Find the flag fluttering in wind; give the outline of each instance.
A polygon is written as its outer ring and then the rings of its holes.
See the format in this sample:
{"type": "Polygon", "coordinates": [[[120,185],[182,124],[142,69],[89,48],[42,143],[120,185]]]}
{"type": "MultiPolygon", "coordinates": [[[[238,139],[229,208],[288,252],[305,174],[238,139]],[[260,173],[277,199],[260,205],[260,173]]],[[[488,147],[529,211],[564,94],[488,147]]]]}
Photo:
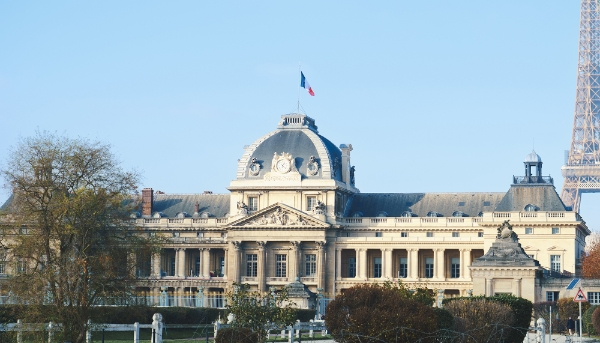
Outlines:
{"type": "Polygon", "coordinates": [[[300,86],[306,89],[311,96],[314,96],[315,94],[305,77],[302,71],[301,73],[301,82],[300,86]]]}

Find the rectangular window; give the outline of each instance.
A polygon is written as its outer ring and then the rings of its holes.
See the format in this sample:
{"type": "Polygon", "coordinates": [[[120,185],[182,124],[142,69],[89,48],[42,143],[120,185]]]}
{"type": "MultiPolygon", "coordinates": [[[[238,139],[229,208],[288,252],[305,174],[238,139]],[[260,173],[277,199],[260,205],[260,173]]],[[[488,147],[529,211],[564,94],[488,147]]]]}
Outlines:
{"type": "Polygon", "coordinates": [[[591,305],[600,305],[600,292],[588,292],[588,297],[587,295],[588,300],[591,305]]]}
{"type": "Polygon", "coordinates": [[[375,237],[382,237],[382,232],[376,232],[375,235],[375,237]]]}
{"type": "Polygon", "coordinates": [[[399,266],[398,277],[401,278],[406,278],[408,269],[407,258],[403,257],[405,258],[400,258],[399,262],[399,266]]]}
{"type": "Polygon", "coordinates": [[[408,232],[401,232],[401,237],[408,237],[408,232]]]}
{"type": "Polygon", "coordinates": [[[382,258],[374,258],[374,262],[373,277],[376,278],[380,278],[382,274],[382,258]]]}
{"type": "Polygon", "coordinates": [[[546,293],[547,297],[546,301],[550,302],[554,302],[559,300],[559,292],[557,291],[547,291],[546,293]]]}
{"type": "Polygon", "coordinates": [[[451,278],[459,278],[460,276],[460,258],[451,258],[451,278]]]}
{"type": "Polygon", "coordinates": [[[560,229],[557,227],[553,227],[552,230],[552,234],[560,234],[560,229]]]}
{"type": "Polygon", "coordinates": [[[465,202],[459,202],[458,205],[460,207],[465,206],[465,202]]]}
{"type": "Polygon", "coordinates": [[[168,276],[175,276],[175,256],[173,253],[170,258],[170,269],[168,271],[168,276]]]}
{"type": "Polygon", "coordinates": [[[533,234],[533,229],[528,227],[526,227],[525,230],[525,234],[533,234]]]}
{"type": "Polygon", "coordinates": [[[194,275],[196,276],[200,276],[200,256],[198,256],[195,258],[194,271],[194,275]]]}
{"type": "Polygon", "coordinates": [[[551,254],[550,259],[551,270],[557,272],[561,272],[561,256],[559,255],[552,255],[551,254]]]}
{"type": "Polygon", "coordinates": [[[427,232],[426,235],[426,237],[433,237],[433,232],[427,232]]]}
{"type": "Polygon", "coordinates": [[[220,271],[218,276],[221,277],[223,277],[225,274],[225,257],[219,257],[220,265],[220,271]]]}
{"type": "Polygon", "coordinates": [[[459,237],[459,233],[457,232],[452,232],[452,237],[459,237]]]}
{"type": "Polygon", "coordinates": [[[433,258],[425,258],[425,278],[432,278],[433,276],[434,267],[433,258]]]}
{"type": "Polygon", "coordinates": [[[316,254],[306,254],[305,257],[305,276],[309,277],[313,277],[316,276],[316,254]]]}
{"type": "Polygon", "coordinates": [[[483,232],[478,232],[478,237],[483,237],[483,232]]]}
{"type": "Polygon", "coordinates": [[[198,232],[196,233],[198,238],[200,238],[204,237],[204,233],[202,232],[198,232]]]}
{"type": "Polygon", "coordinates": [[[307,203],[307,211],[313,211],[315,208],[317,201],[316,196],[307,196],[307,200],[306,205],[307,203]]]}
{"type": "Polygon", "coordinates": [[[257,211],[258,209],[258,197],[252,196],[250,197],[248,197],[248,211],[257,211]]]}
{"type": "Polygon", "coordinates": [[[356,275],[356,258],[348,258],[348,277],[350,278],[354,278],[356,275]]]}
{"type": "Polygon", "coordinates": [[[486,206],[490,206],[491,205],[489,201],[484,201],[483,205],[486,206]]]}
{"type": "Polygon", "coordinates": [[[19,273],[25,273],[27,270],[27,265],[25,260],[20,258],[17,261],[16,268],[16,272],[19,273]]]}
{"type": "Polygon", "coordinates": [[[246,257],[247,264],[246,269],[246,276],[251,277],[257,277],[257,254],[247,254],[246,257]]]}
{"type": "Polygon", "coordinates": [[[4,262],[0,262],[0,274],[6,274],[6,263],[4,262]]]}
{"type": "Polygon", "coordinates": [[[287,275],[287,255],[283,254],[277,254],[275,255],[276,259],[276,277],[286,277],[287,275]]]}

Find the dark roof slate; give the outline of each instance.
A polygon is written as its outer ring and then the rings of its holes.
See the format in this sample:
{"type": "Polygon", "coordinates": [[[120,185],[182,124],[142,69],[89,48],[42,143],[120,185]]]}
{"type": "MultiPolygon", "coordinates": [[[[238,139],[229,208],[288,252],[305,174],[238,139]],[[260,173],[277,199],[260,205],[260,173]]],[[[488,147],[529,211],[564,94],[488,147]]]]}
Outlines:
{"type": "Polygon", "coordinates": [[[228,214],[230,207],[230,194],[154,194],[153,214],[156,212],[161,212],[166,216],[172,218],[176,216],[178,212],[185,212],[190,216],[194,215],[195,208],[195,204],[199,203],[199,212],[209,212],[212,217],[224,217],[228,214]]]}
{"type": "Polygon", "coordinates": [[[425,217],[429,211],[433,211],[437,212],[446,217],[450,217],[456,211],[460,211],[471,217],[475,217],[481,212],[492,211],[500,202],[505,193],[492,192],[494,193],[362,193],[353,195],[351,198],[344,215],[349,217],[360,211],[363,217],[375,217],[382,212],[386,213],[388,217],[399,217],[406,211],[410,211],[420,217],[425,217]]]}
{"type": "Polygon", "coordinates": [[[513,184],[497,207],[495,211],[523,211],[526,205],[531,204],[537,206],[539,211],[566,211],[566,208],[556,191],[554,186],[550,184],[513,184]]]}
{"type": "Polygon", "coordinates": [[[12,202],[13,198],[13,194],[11,194],[11,196],[6,200],[2,206],[0,206],[0,211],[3,210],[9,209],[8,208],[9,204],[12,202]]]}

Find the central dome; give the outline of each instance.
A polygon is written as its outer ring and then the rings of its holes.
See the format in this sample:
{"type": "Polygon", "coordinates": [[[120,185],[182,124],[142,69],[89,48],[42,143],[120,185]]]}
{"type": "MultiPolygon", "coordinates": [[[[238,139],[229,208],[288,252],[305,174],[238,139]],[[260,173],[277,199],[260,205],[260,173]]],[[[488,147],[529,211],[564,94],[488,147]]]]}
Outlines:
{"type": "Polygon", "coordinates": [[[330,141],[319,134],[314,120],[303,114],[282,115],[277,130],[269,133],[260,138],[252,144],[246,147],[244,154],[238,163],[237,179],[262,179],[266,173],[270,172],[277,167],[273,165],[278,155],[289,154],[292,160],[292,169],[297,171],[301,174],[303,179],[333,179],[341,181],[342,151],[330,141]]]}

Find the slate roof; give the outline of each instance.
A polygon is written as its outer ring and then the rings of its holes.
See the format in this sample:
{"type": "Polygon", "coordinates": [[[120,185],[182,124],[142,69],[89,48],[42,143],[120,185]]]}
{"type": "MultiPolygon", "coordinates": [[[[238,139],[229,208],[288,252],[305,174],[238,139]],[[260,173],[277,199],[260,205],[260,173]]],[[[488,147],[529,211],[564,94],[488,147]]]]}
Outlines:
{"type": "Polygon", "coordinates": [[[13,199],[13,195],[11,193],[11,195],[5,202],[1,207],[0,205],[0,211],[3,210],[7,209],[9,204],[11,203],[13,199]]]}
{"type": "Polygon", "coordinates": [[[478,192],[476,193],[362,193],[353,195],[347,207],[344,216],[348,217],[353,216],[356,212],[361,212],[363,217],[375,217],[382,212],[386,212],[388,217],[398,217],[402,216],[403,212],[411,210],[415,214],[420,217],[425,217],[429,211],[433,211],[437,212],[446,217],[450,217],[456,211],[460,211],[471,217],[476,217],[480,212],[493,211],[500,202],[506,193],[501,193],[497,192],[489,193],[478,192]]]}
{"type": "Polygon", "coordinates": [[[566,211],[567,209],[557,193],[554,186],[550,184],[533,184],[513,184],[496,209],[496,211],[523,211],[526,205],[531,204],[536,206],[539,211],[566,211]]]}
{"type": "Polygon", "coordinates": [[[199,203],[199,212],[209,212],[211,217],[226,217],[229,211],[230,201],[230,194],[154,194],[153,214],[156,212],[161,212],[167,217],[173,218],[180,212],[185,212],[191,217],[195,211],[195,204],[199,203]]]}
{"type": "MultiPolygon", "coordinates": [[[[247,164],[250,165],[252,158],[256,158],[257,161],[262,167],[259,174],[255,176],[250,175],[247,168],[244,177],[252,179],[255,178],[259,179],[263,178],[266,173],[271,171],[274,152],[280,154],[283,152],[290,153],[294,159],[296,168],[305,178],[312,179],[319,179],[323,178],[321,171],[313,176],[308,173],[307,168],[310,156],[314,156],[322,168],[325,161],[321,161],[315,144],[307,134],[308,130],[288,130],[279,130],[259,144],[248,160],[247,164]]],[[[324,137],[315,133],[320,141],[316,144],[322,144],[331,160],[326,163],[331,164],[337,158],[341,161],[341,150],[330,141],[324,137]]],[[[341,163],[339,164],[336,176],[332,178],[341,180],[341,163]]]]}

